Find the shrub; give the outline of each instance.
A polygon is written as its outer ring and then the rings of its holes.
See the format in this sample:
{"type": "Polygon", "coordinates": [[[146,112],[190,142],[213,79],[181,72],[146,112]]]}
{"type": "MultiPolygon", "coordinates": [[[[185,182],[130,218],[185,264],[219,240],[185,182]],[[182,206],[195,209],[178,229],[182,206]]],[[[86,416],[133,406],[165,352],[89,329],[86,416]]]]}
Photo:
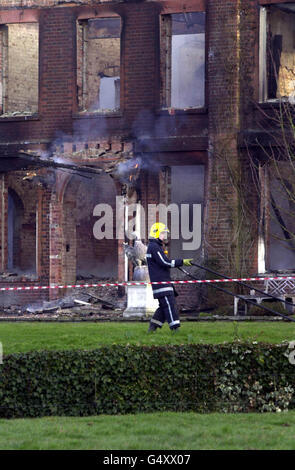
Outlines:
{"type": "Polygon", "coordinates": [[[286,345],[273,345],[238,342],[213,345],[122,346],[114,345],[90,351],[47,351],[8,355],[4,357],[0,370],[0,417],[5,418],[57,415],[82,416],[100,414],[118,414],[160,411],[193,411],[198,412],[221,411],[227,412],[244,411],[275,411],[284,410],[294,407],[294,367],[285,356],[287,349],[286,345]]]}

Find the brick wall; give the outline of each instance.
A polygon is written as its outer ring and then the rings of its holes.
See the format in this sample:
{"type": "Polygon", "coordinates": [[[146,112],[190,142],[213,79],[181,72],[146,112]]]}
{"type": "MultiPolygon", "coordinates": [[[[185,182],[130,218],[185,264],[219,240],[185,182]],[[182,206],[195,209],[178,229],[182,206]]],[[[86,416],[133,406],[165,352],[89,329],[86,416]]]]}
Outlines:
{"type": "Polygon", "coordinates": [[[1,271],[4,271],[6,269],[7,261],[7,227],[8,203],[8,195],[7,180],[5,175],[1,175],[1,184],[0,188],[1,192],[0,216],[1,238],[0,250],[1,256],[1,271]]]}
{"type": "Polygon", "coordinates": [[[49,257],[50,253],[49,240],[49,232],[50,210],[51,188],[46,186],[45,188],[38,186],[38,192],[37,221],[38,221],[37,226],[38,248],[37,249],[37,274],[39,278],[42,283],[49,282],[49,257]]]}
{"type": "Polygon", "coordinates": [[[240,124],[240,110],[239,95],[240,91],[239,72],[240,47],[239,26],[240,13],[239,8],[239,2],[227,0],[221,3],[215,0],[208,0],[209,13],[208,15],[209,45],[208,74],[209,92],[209,137],[210,141],[209,168],[209,177],[206,220],[207,225],[205,235],[206,249],[209,260],[218,259],[220,270],[228,273],[238,269],[239,249],[239,200],[238,189],[234,184],[239,181],[240,173],[239,158],[237,144],[237,135],[240,124]]]}
{"type": "Polygon", "coordinates": [[[45,118],[42,128],[43,137],[52,136],[57,130],[60,132],[71,132],[72,124],[72,106],[74,97],[75,83],[75,71],[74,67],[75,49],[75,25],[72,9],[66,9],[65,8],[42,11],[40,19],[40,30],[42,33],[40,39],[40,91],[41,95],[40,112],[41,116],[45,118]]]}
{"type": "Polygon", "coordinates": [[[0,84],[0,114],[2,114],[3,110],[3,103],[4,101],[3,96],[5,92],[4,90],[5,90],[3,81],[4,73],[5,55],[5,50],[6,36],[5,25],[4,27],[2,26],[0,30],[0,69],[1,73],[0,84]]]}
{"type": "MultiPolygon", "coordinates": [[[[1,0],[1,6],[4,10],[4,8],[26,8],[43,7],[60,6],[61,2],[60,0],[1,0]]],[[[69,3],[71,7],[74,4],[80,5],[82,3],[86,5],[93,5],[93,0],[83,0],[83,2],[80,0],[64,0],[63,3],[65,4],[69,3]]],[[[95,3],[98,4],[103,4],[112,3],[114,0],[96,0],[95,3]]]]}
{"type": "Polygon", "coordinates": [[[258,70],[259,52],[258,48],[259,40],[259,10],[257,6],[257,0],[243,0],[241,3],[240,18],[240,70],[239,76],[240,82],[240,99],[241,109],[240,114],[241,128],[248,128],[253,126],[255,106],[252,105],[259,100],[259,91],[258,70]]]}

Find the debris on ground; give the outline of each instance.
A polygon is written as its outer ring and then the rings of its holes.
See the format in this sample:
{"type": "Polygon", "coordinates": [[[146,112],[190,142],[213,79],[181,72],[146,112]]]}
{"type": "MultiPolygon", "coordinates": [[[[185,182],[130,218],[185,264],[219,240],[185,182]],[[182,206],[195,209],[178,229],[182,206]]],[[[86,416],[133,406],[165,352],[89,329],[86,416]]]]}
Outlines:
{"type": "Polygon", "coordinates": [[[20,272],[13,271],[9,272],[10,271],[6,272],[0,272],[0,281],[9,280],[9,282],[17,282],[22,281],[20,282],[27,281],[36,281],[37,277],[36,273],[20,272]]]}
{"type": "MultiPolygon", "coordinates": [[[[50,301],[41,301],[31,302],[26,305],[11,305],[4,307],[0,307],[0,319],[8,317],[11,318],[16,317],[29,318],[33,317],[43,319],[47,317],[52,319],[64,317],[69,319],[76,317],[91,317],[96,316],[99,318],[123,318],[123,312],[126,307],[126,296],[122,296],[117,286],[101,286],[99,287],[89,287],[73,288],[69,290],[70,294],[50,301]]],[[[7,277],[14,276],[14,273],[4,273],[7,277]]],[[[106,280],[105,283],[114,283],[114,280],[106,280]]],[[[102,280],[97,280],[93,278],[93,283],[98,283],[102,280]]],[[[84,281],[88,279],[83,277],[84,281]]]]}
{"type": "Polygon", "coordinates": [[[18,273],[12,272],[0,272],[0,278],[6,279],[6,278],[14,276],[13,277],[19,276],[18,275],[18,273]]]}

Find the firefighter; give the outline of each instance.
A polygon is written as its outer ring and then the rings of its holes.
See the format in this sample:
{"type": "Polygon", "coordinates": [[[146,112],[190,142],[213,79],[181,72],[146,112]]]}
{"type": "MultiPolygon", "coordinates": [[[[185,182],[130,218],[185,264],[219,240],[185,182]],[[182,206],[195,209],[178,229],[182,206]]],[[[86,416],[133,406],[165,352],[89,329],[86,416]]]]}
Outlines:
{"type": "MultiPolygon", "coordinates": [[[[170,281],[170,268],[178,267],[183,265],[190,266],[193,259],[180,259],[170,260],[164,252],[163,246],[169,231],[165,224],[158,222],[152,225],[149,236],[149,242],[146,257],[151,282],[164,281],[170,281]]],[[[173,284],[167,284],[152,284],[153,294],[154,298],[158,299],[159,307],[156,311],[151,319],[148,331],[151,332],[156,331],[157,328],[161,328],[165,321],[166,320],[171,330],[176,332],[180,326],[180,322],[175,303],[175,295],[177,295],[173,284]]]]}

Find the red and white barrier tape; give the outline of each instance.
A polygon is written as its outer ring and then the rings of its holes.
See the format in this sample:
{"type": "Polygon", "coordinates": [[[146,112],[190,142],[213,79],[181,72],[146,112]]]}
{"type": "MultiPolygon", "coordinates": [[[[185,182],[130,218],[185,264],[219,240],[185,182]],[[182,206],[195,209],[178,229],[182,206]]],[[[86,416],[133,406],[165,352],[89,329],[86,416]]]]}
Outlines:
{"type": "Polygon", "coordinates": [[[156,285],[167,284],[186,284],[209,283],[232,282],[254,281],[277,280],[288,280],[295,279],[295,276],[281,277],[270,277],[236,278],[227,279],[199,280],[185,280],[163,281],[154,282],[140,281],[136,281],[117,283],[100,283],[88,284],[66,285],[35,286],[1,287],[0,291],[10,291],[31,290],[54,289],[77,288],[100,287],[107,287],[128,286],[145,285],[152,284],[156,285]]]}

